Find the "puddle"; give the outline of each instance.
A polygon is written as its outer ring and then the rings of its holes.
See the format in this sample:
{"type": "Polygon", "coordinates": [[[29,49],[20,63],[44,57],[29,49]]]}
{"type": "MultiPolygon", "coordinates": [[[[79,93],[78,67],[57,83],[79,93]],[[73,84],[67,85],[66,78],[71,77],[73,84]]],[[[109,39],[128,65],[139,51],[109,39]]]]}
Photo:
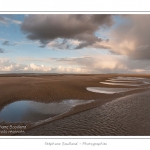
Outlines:
{"type": "Polygon", "coordinates": [[[150,80],[145,78],[130,77],[117,77],[113,78],[110,78],[104,82],[99,82],[103,84],[115,85],[119,85],[132,86],[139,86],[147,84],[150,84],[150,80]]]}
{"type": "Polygon", "coordinates": [[[144,84],[136,84],[124,83],[117,83],[105,82],[99,82],[103,84],[114,85],[118,85],[131,86],[137,86],[146,85],[144,84]]]}
{"type": "Polygon", "coordinates": [[[116,80],[113,79],[109,80],[105,80],[108,82],[121,82],[134,83],[140,82],[142,81],[137,81],[133,80],[135,81],[129,80],[130,81],[120,80],[116,80]]]}
{"type": "Polygon", "coordinates": [[[14,102],[4,107],[0,112],[0,121],[11,122],[37,122],[39,121],[48,119],[53,117],[64,113],[68,111],[75,106],[85,104],[93,102],[93,100],[65,100],[60,102],[48,103],[44,103],[32,101],[26,100],[22,100],[20,101],[14,102]]]}
{"type": "MultiPolygon", "coordinates": [[[[145,78],[129,77],[116,77],[114,78],[110,78],[106,80],[104,81],[106,82],[99,82],[102,84],[115,85],[130,86],[141,86],[145,85],[150,84],[150,80],[145,78]]],[[[98,87],[87,87],[86,89],[89,91],[99,93],[112,94],[117,93],[130,91],[138,89],[142,89],[145,87],[137,88],[114,88],[98,87]]],[[[150,88],[146,86],[145,88],[150,88]]]]}
{"type": "Polygon", "coordinates": [[[140,88],[110,88],[96,87],[87,87],[86,89],[89,91],[97,93],[113,94],[116,93],[125,92],[135,90],[140,88]]]}
{"type": "Polygon", "coordinates": [[[111,78],[109,79],[118,80],[142,80],[146,78],[142,78],[132,77],[114,77],[116,78],[111,78]]]}

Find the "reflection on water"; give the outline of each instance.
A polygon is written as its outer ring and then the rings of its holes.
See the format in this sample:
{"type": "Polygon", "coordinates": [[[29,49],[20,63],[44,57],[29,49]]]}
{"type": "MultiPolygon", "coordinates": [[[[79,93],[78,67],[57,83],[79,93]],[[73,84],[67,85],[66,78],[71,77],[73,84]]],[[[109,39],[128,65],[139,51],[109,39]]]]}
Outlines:
{"type": "Polygon", "coordinates": [[[116,136],[114,135],[121,136],[146,136],[146,135],[150,136],[150,98],[149,100],[150,94],[150,90],[147,91],[142,93],[140,93],[136,94],[117,99],[95,108],[67,117],[62,120],[58,120],[30,130],[26,132],[27,134],[25,135],[34,135],[63,136],[71,135],[74,136],[116,136]]]}
{"type": "Polygon", "coordinates": [[[89,91],[97,93],[113,94],[116,93],[125,92],[138,89],[139,88],[112,88],[98,87],[87,87],[86,89],[89,91]]]}
{"type": "Polygon", "coordinates": [[[48,103],[49,104],[39,102],[24,100],[22,101],[20,101],[14,102],[4,107],[0,112],[0,120],[7,122],[27,122],[31,121],[32,122],[36,122],[42,120],[48,119],[48,118],[56,116],[61,114],[64,113],[69,110],[73,107],[75,106],[84,104],[92,102],[94,100],[88,100],[90,101],[84,100],[65,100],[60,102],[48,103]]]}

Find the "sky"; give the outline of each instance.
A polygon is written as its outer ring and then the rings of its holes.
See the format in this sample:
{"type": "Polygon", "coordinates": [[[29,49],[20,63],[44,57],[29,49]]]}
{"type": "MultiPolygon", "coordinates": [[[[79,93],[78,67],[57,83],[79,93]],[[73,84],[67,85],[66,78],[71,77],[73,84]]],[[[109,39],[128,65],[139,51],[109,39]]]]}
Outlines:
{"type": "Polygon", "coordinates": [[[150,73],[150,15],[148,14],[110,14],[0,14],[0,73],[65,73],[90,74],[113,73],[135,73],[146,74],[150,73]]]}

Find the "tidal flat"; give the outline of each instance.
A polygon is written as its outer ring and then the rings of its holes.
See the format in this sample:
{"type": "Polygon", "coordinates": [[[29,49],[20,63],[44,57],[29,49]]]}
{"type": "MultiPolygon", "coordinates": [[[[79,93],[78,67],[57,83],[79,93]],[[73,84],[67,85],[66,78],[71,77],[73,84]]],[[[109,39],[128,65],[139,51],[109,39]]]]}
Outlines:
{"type": "Polygon", "coordinates": [[[8,74],[4,75],[0,75],[0,124],[2,128],[0,128],[0,135],[21,135],[19,136],[32,135],[36,136],[39,135],[80,135],[129,135],[150,135],[150,118],[149,114],[150,77],[149,75],[121,74],[49,74],[8,74]],[[26,126],[26,130],[20,129],[14,132],[9,128],[4,130],[3,126],[19,126],[26,126]],[[95,88],[97,90],[86,90],[90,87],[91,89],[95,88]],[[132,86],[133,83],[139,86],[132,86]],[[126,80],[127,84],[123,84],[126,80]],[[102,84],[106,82],[110,84],[102,84]],[[116,82],[116,84],[111,84],[116,82]]]}

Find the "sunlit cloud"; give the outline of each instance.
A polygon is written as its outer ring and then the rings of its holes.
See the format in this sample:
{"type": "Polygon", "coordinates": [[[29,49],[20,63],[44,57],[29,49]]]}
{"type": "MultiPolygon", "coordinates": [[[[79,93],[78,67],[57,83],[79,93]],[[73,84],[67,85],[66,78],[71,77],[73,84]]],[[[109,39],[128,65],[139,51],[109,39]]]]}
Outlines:
{"type": "Polygon", "coordinates": [[[0,15],[0,31],[1,35],[0,39],[1,43],[0,48],[1,59],[0,60],[0,72],[24,72],[69,73],[150,73],[150,28],[149,30],[150,23],[150,14],[137,15],[139,14],[134,15],[126,14],[128,15],[94,14],[55,14],[32,14],[30,15],[12,15],[11,17],[6,15],[0,15]],[[8,52],[14,52],[12,53],[6,53],[8,52]]]}

